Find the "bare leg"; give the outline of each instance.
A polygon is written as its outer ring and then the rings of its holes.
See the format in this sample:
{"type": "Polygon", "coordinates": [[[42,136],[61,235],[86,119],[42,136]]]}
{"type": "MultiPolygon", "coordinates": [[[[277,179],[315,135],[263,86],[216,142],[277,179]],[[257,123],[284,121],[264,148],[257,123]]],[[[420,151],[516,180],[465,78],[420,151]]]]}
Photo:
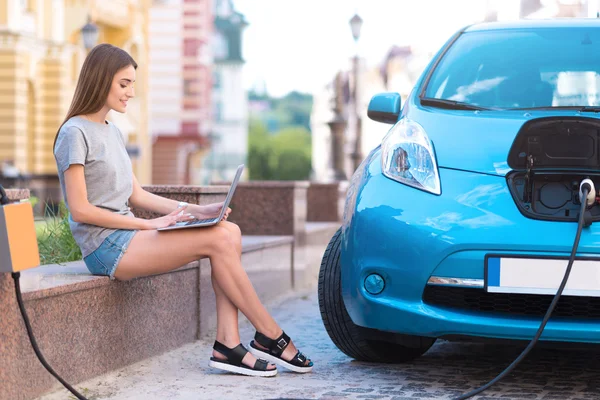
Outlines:
{"type": "MultiPolygon", "coordinates": [[[[236,246],[240,239],[239,227],[231,228],[229,222],[221,222],[218,226],[207,228],[160,232],[153,230],[140,231],[133,238],[126,253],[122,258],[115,273],[115,278],[122,280],[168,272],[205,256],[210,258],[214,279],[230,302],[245,315],[258,331],[273,339],[277,337],[283,332],[260,301],[241,263],[236,246]],[[238,233],[232,234],[234,228],[238,233]]],[[[295,354],[295,348],[291,342],[283,355],[284,359],[291,359],[295,354]]]]}
{"type": "MultiPolygon", "coordinates": [[[[238,333],[236,337],[237,343],[239,343],[239,333],[237,321],[237,309],[224,294],[213,274],[211,277],[212,279],[213,288],[217,297],[217,318],[219,321],[219,298],[216,292],[221,292],[223,296],[220,301],[227,302],[235,311],[235,332],[238,333]]],[[[225,223],[223,226],[230,231],[234,240],[237,254],[239,255],[240,261],[242,254],[241,231],[237,225],[232,223],[225,223]]],[[[291,341],[290,343],[282,355],[284,359],[289,360],[297,354],[297,349],[291,341]]],[[[225,326],[221,331],[224,335],[227,332],[233,332],[225,326]]],[[[219,326],[218,324],[217,333],[217,340],[219,340],[219,326]]],[[[264,347],[256,343],[257,346],[264,349],[264,347]]],[[[306,364],[307,366],[311,360],[307,360],[306,364]]],[[[278,335],[273,337],[274,338],[278,337],[281,333],[281,331],[278,335]]],[[[248,354],[244,360],[244,362],[248,356],[248,354]]],[[[250,362],[254,363],[254,359],[250,362]]],[[[222,315],[228,315],[227,313],[222,315]]],[[[212,354],[215,354],[214,350],[212,354]]],[[[232,310],[230,309],[226,311],[232,310]]]]}
{"type": "MultiPolygon", "coordinates": [[[[225,294],[219,285],[215,277],[215,274],[211,272],[211,280],[216,299],[217,317],[217,329],[216,340],[230,348],[237,346],[241,341],[239,334],[238,315],[238,309],[229,299],[225,294]]],[[[246,365],[251,367],[256,363],[256,359],[249,351],[242,361],[246,365]]],[[[235,224],[223,224],[234,236],[239,229],[235,224]]],[[[240,240],[234,243],[236,252],[241,261],[242,249],[240,236],[240,240]]],[[[227,358],[215,350],[213,350],[213,357],[220,359],[225,359],[227,358]]],[[[270,364],[266,369],[271,370],[276,368],[275,364],[270,364]]]]}

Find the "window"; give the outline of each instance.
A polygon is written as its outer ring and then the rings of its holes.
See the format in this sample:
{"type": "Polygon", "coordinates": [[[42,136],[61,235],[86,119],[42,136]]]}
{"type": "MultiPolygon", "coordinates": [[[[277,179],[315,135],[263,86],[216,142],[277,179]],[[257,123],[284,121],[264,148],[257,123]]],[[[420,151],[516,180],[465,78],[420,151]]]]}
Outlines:
{"type": "Polygon", "coordinates": [[[432,75],[425,92],[425,96],[464,102],[490,108],[515,108],[577,106],[600,106],[600,32],[596,29],[580,27],[574,28],[547,28],[466,32],[456,41],[445,55],[432,75]]]}
{"type": "Polygon", "coordinates": [[[226,38],[223,34],[219,32],[215,32],[213,39],[213,51],[215,59],[226,59],[229,53],[228,42],[226,38]]]}
{"type": "Polygon", "coordinates": [[[220,101],[219,102],[215,102],[213,105],[213,120],[217,122],[219,122],[223,120],[222,111],[222,105],[220,101]]]}
{"type": "Polygon", "coordinates": [[[212,83],[214,89],[217,89],[221,88],[221,75],[219,71],[213,70],[212,77],[213,82],[212,83]]]}
{"type": "Polygon", "coordinates": [[[195,94],[194,90],[193,89],[193,84],[194,80],[190,79],[184,79],[183,85],[184,93],[185,96],[191,96],[195,94]]]}

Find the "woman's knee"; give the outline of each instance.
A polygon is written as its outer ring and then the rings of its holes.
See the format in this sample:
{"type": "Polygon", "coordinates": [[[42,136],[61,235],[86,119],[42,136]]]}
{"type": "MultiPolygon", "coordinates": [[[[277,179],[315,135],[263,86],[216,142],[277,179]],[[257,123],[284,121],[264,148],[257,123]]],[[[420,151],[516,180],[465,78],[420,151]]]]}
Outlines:
{"type": "Polygon", "coordinates": [[[222,226],[230,232],[234,241],[241,241],[241,236],[242,236],[240,227],[236,224],[228,221],[224,221],[219,224],[222,226]]]}
{"type": "Polygon", "coordinates": [[[212,254],[208,255],[216,255],[231,251],[232,249],[235,250],[237,242],[239,239],[235,231],[233,231],[223,226],[218,226],[214,227],[213,232],[211,232],[210,238],[211,238],[209,247],[212,254]]]}

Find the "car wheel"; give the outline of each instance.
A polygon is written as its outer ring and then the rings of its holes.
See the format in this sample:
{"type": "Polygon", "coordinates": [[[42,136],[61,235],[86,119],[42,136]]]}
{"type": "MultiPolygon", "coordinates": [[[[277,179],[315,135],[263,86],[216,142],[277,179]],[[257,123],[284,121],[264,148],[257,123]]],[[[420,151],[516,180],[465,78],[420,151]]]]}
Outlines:
{"type": "Polygon", "coordinates": [[[332,341],[343,353],[357,360],[370,362],[395,363],[410,361],[424,354],[435,342],[436,338],[419,337],[403,335],[396,335],[362,327],[353,323],[345,307],[341,293],[340,249],[341,243],[341,229],[339,229],[331,239],[323,256],[318,279],[318,297],[321,316],[327,332],[332,341]]]}

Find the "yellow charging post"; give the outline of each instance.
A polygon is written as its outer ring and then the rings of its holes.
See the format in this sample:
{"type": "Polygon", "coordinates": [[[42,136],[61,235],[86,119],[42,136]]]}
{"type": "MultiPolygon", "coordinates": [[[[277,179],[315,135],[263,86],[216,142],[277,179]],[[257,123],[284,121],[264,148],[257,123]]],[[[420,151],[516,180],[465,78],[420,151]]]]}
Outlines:
{"type": "Polygon", "coordinates": [[[0,184],[0,273],[11,273],[15,283],[15,291],[18,305],[22,315],[31,344],[38,358],[44,367],[72,393],[80,400],[88,400],[78,392],[55,372],[43,357],[35,340],[30,322],[26,313],[20,287],[20,272],[40,265],[40,260],[32,206],[29,202],[10,203],[5,191],[0,184]]]}
{"type": "Polygon", "coordinates": [[[30,202],[23,202],[10,204],[4,190],[0,186],[0,194],[2,206],[0,209],[0,273],[5,272],[18,272],[39,266],[40,260],[32,207],[30,202]]]}

